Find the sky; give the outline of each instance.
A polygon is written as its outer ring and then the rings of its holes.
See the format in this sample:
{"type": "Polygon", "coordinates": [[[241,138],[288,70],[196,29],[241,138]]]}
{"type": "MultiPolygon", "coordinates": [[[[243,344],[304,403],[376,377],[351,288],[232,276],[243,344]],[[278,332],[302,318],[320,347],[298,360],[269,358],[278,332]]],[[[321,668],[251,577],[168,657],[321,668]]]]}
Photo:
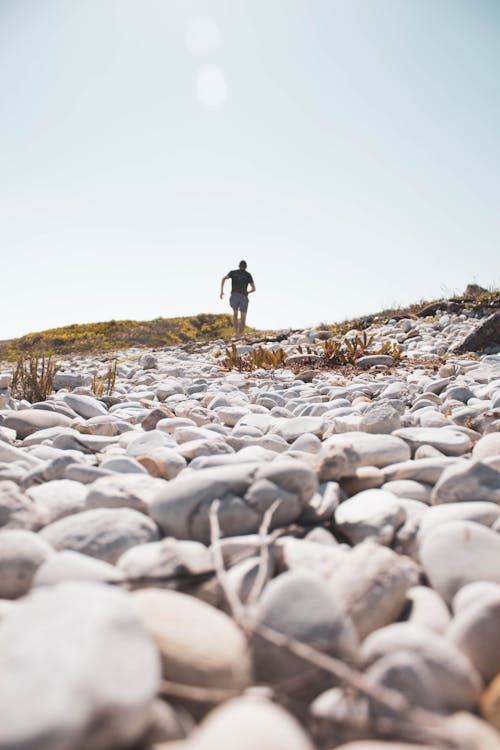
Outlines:
{"type": "Polygon", "coordinates": [[[500,2],[496,0],[0,0],[0,340],[65,324],[229,312],[228,297],[219,300],[220,279],[245,258],[258,291],[250,297],[248,324],[260,328],[295,328],[337,321],[389,307],[460,293],[470,281],[487,287],[500,286],[500,2]]]}

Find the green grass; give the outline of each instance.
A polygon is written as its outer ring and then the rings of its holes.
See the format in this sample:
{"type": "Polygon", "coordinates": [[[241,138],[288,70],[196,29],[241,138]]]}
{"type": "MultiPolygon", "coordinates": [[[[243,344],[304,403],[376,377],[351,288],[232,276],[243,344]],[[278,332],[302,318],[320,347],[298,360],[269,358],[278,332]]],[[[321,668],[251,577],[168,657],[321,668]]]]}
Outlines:
{"type": "Polygon", "coordinates": [[[199,314],[194,316],[173,318],[160,318],[150,321],[120,320],[86,324],[76,324],[29,334],[0,344],[0,360],[13,360],[29,355],[60,355],[89,352],[94,353],[120,350],[134,346],[152,348],[183,343],[231,336],[233,331],[232,316],[225,314],[199,314]]]}

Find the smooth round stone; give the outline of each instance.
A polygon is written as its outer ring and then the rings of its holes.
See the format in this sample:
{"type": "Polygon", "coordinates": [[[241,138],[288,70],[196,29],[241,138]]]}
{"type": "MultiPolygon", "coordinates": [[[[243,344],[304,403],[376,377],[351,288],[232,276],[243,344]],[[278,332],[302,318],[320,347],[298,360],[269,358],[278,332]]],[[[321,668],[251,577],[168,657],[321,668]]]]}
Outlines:
{"type": "Polygon", "coordinates": [[[253,533],[259,529],[263,514],[277,500],[283,500],[274,512],[270,528],[288,524],[296,520],[317,489],[317,481],[314,472],[306,465],[291,458],[266,463],[260,467],[254,463],[237,464],[210,468],[180,476],[165,485],[156,495],[150,507],[150,513],[166,534],[181,539],[192,539],[206,543],[210,540],[210,509],[214,500],[219,500],[219,523],[223,534],[229,536],[241,533],[253,533]],[[267,480],[252,488],[260,480],[267,480]]]}
{"type": "Polygon", "coordinates": [[[127,473],[131,473],[146,474],[147,472],[145,468],[136,460],[128,456],[113,456],[104,460],[100,465],[100,468],[108,471],[122,474],[127,473]]]}
{"type": "Polygon", "coordinates": [[[196,423],[192,419],[186,418],[176,417],[172,417],[174,418],[163,419],[159,421],[156,425],[156,429],[169,434],[174,434],[177,429],[181,427],[195,427],[196,423]]]}
{"type": "Polygon", "coordinates": [[[448,503],[427,508],[421,519],[419,527],[419,535],[421,539],[425,534],[439,525],[458,520],[475,522],[491,528],[500,516],[500,506],[495,503],[480,501],[465,502],[448,503]]]}
{"type": "Polygon", "coordinates": [[[164,485],[161,481],[146,474],[129,474],[112,475],[99,478],[91,484],[84,487],[86,509],[103,508],[131,508],[146,513],[155,494],[164,485]]]}
{"type": "Polygon", "coordinates": [[[393,480],[382,485],[382,489],[390,492],[398,497],[402,498],[413,499],[424,503],[429,504],[431,495],[432,488],[431,485],[413,480],[393,480]]]}
{"type": "Polygon", "coordinates": [[[369,407],[362,415],[359,426],[361,431],[374,434],[389,434],[401,427],[401,420],[399,412],[391,405],[383,402],[379,402],[369,407]]]}
{"type": "Polygon", "coordinates": [[[500,457],[500,432],[494,432],[485,435],[475,444],[472,453],[472,457],[477,460],[481,460],[485,458],[494,457],[500,457]]]}
{"type": "Polygon", "coordinates": [[[474,398],[474,393],[471,389],[466,386],[458,385],[454,385],[447,388],[442,394],[445,400],[457,400],[466,403],[472,398],[474,398]]]}
{"type": "Polygon", "coordinates": [[[296,450],[314,454],[318,453],[321,448],[321,440],[315,435],[311,433],[304,433],[295,439],[290,448],[292,450],[296,450]]]}
{"type": "Polygon", "coordinates": [[[18,439],[22,440],[32,434],[40,430],[54,427],[67,426],[71,425],[72,420],[66,416],[58,413],[39,409],[23,409],[7,414],[4,419],[2,425],[7,428],[15,430],[18,439]]]}
{"type": "Polygon", "coordinates": [[[310,750],[315,749],[299,723],[278,704],[256,696],[245,696],[227,702],[210,713],[201,724],[184,743],[179,743],[179,750],[235,750],[235,737],[238,750],[310,750]]]}
{"type": "Polygon", "coordinates": [[[174,440],[162,431],[156,429],[142,433],[126,433],[121,439],[121,443],[125,437],[129,441],[126,449],[127,455],[134,457],[148,455],[152,455],[157,448],[174,448],[176,444],[174,440]]]}
{"type": "Polygon", "coordinates": [[[500,471],[480,461],[469,461],[448,467],[441,475],[432,490],[431,499],[433,504],[470,501],[483,501],[500,503],[500,471]]]}
{"type": "Polygon", "coordinates": [[[42,519],[38,508],[30,496],[22,492],[15,481],[5,480],[0,482],[0,527],[3,529],[14,529],[37,530],[42,524],[42,519]]]}
{"type": "Polygon", "coordinates": [[[154,477],[170,480],[176,477],[187,465],[186,459],[177,451],[166,447],[155,449],[151,454],[143,456],[138,456],[137,460],[143,468],[144,467],[148,474],[154,477]]]}
{"type": "Polygon", "coordinates": [[[66,516],[85,510],[85,497],[87,493],[86,487],[80,483],[69,479],[55,479],[44,483],[40,485],[35,485],[26,490],[26,494],[32,499],[36,506],[40,515],[43,519],[43,524],[46,525],[66,516]]]}
{"type": "Polygon", "coordinates": [[[63,518],[45,527],[38,535],[58,550],[71,549],[105,561],[113,564],[128,549],[139,544],[158,540],[158,530],[156,524],[147,516],[130,508],[100,508],[89,510],[63,518]]]}
{"type": "Polygon", "coordinates": [[[0,463],[17,463],[21,466],[24,466],[29,469],[30,469],[42,466],[42,461],[31,455],[24,450],[15,446],[6,443],[0,440],[0,463]]]}
{"type": "Polygon", "coordinates": [[[459,520],[441,524],[429,531],[423,536],[419,549],[420,558],[426,574],[433,588],[450,604],[454,596],[462,586],[475,581],[489,581],[500,583],[500,567],[498,563],[500,556],[500,536],[492,530],[473,522],[459,520]]]}
{"type": "Polygon", "coordinates": [[[72,450],[87,453],[99,453],[109,446],[115,445],[117,441],[117,437],[110,437],[98,435],[87,435],[71,429],[66,428],[64,432],[55,437],[53,443],[53,447],[65,450],[72,450]]]}
{"type": "Polygon", "coordinates": [[[332,545],[321,544],[308,539],[299,539],[286,536],[277,540],[273,547],[273,557],[279,570],[296,570],[316,573],[323,578],[328,579],[348,553],[349,548],[336,542],[332,545]]]}
{"type": "Polygon", "coordinates": [[[322,436],[324,428],[324,422],[321,417],[307,416],[300,416],[289,419],[285,419],[272,427],[271,431],[277,434],[289,443],[293,443],[298,438],[306,433],[310,433],[318,437],[322,436]]]}
{"type": "Polygon", "coordinates": [[[478,581],[466,585],[461,588],[454,597],[452,604],[452,609],[455,614],[459,613],[471,604],[475,604],[480,600],[487,600],[491,599],[496,600],[500,595],[500,583],[496,583],[485,581],[478,581]]]}
{"type": "Polygon", "coordinates": [[[183,459],[190,461],[200,456],[215,455],[222,455],[234,452],[234,450],[222,437],[214,436],[214,437],[191,440],[180,445],[178,452],[183,459]]]}
{"type": "Polygon", "coordinates": [[[346,477],[353,476],[357,469],[364,466],[384,467],[394,463],[406,461],[410,458],[410,450],[407,444],[399,438],[392,435],[372,435],[368,433],[351,433],[332,436],[325,441],[318,457],[318,469],[320,481],[336,480],[346,477]]]}
{"type": "Polygon", "coordinates": [[[487,683],[500,673],[500,650],[498,646],[498,635],[500,631],[500,594],[496,598],[480,599],[456,614],[447,631],[447,636],[471,661],[487,683]]]}
{"type": "Polygon", "coordinates": [[[375,689],[389,689],[403,694],[405,698],[412,707],[418,707],[426,709],[435,713],[439,713],[445,710],[440,693],[438,684],[432,672],[420,654],[410,651],[401,650],[384,656],[376,661],[366,672],[366,677],[375,689]]]}
{"type": "Polygon", "coordinates": [[[426,586],[415,586],[407,590],[406,597],[406,601],[409,607],[409,613],[406,620],[411,624],[429,628],[433,632],[444,633],[451,619],[450,613],[443,599],[432,589],[426,586]]]}
{"type": "Polygon", "coordinates": [[[63,401],[80,416],[86,419],[107,414],[107,410],[103,403],[93,397],[85,395],[79,395],[72,393],[62,396],[63,401]]]}
{"type": "MultiPolygon", "coordinates": [[[[338,599],[329,584],[318,575],[314,573],[296,570],[283,573],[267,584],[255,610],[255,621],[258,626],[264,626],[330,654],[334,654],[348,661],[354,658],[357,646],[357,637],[355,629],[350,619],[344,612],[338,599]]],[[[261,636],[257,632],[252,639],[252,646],[257,680],[274,683],[293,677],[304,669],[304,661],[286,650],[275,645],[261,636]]]]}
{"type": "Polygon", "coordinates": [[[353,496],[341,503],[335,511],[335,525],[349,540],[353,544],[357,544],[367,539],[371,539],[381,544],[391,545],[396,529],[404,523],[406,516],[397,497],[390,492],[379,489],[367,489],[353,496]]]}
{"type": "Polygon", "coordinates": [[[401,613],[405,602],[407,591],[416,585],[419,575],[418,567],[409,559],[371,541],[365,541],[340,557],[337,550],[338,563],[329,570],[328,580],[343,609],[349,614],[361,639],[366,637],[369,633],[390,623],[401,613]]]}
{"type": "MultiPolygon", "coordinates": [[[[444,470],[451,466],[456,465],[467,466],[468,462],[464,459],[439,456],[432,456],[430,457],[418,457],[418,460],[406,460],[387,466],[383,469],[383,473],[387,481],[404,480],[408,479],[434,485],[439,479],[444,470]]],[[[431,448],[432,451],[436,450],[431,448]]]]}
{"type": "Polygon", "coordinates": [[[143,589],[132,594],[136,606],[160,653],[165,677],[170,680],[187,685],[241,690],[251,682],[251,664],[245,636],[229,616],[209,605],[191,596],[177,592],[157,589],[143,589]]]}
{"type": "Polygon", "coordinates": [[[128,745],[140,739],[147,729],[150,715],[149,709],[159,687],[159,667],[157,653],[137,614],[129,595],[108,586],[85,583],[66,583],[57,586],[40,589],[22,601],[0,624],[0,713],[3,717],[0,726],[0,748],[12,750],[24,748],[77,750],[83,747],[101,750],[128,745]],[[57,675],[57,679],[48,681],[48,675],[57,675]]]}
{"type": "Polygon", "coordinates": [[[112,415],[105,415],[93,417],[87,420],[84,425],[79,427],[80,431],[89,434],[109,436],[116,436],[133,429],[131,425],[127,422],[121,421],[117,419],[112,415]]]}
{"type": "Polygon", "coordinates": [[[222,406],[215,408],[215,412],[222,423],[230,427],[234,427],[239,421],[242,418],[248,413],[248,409],[240,406],[231,406],[222,406]]]}
{"type": "Polygon", "coordinates": [[[394,431],[394,435],[403,439],[409,444],[413,451],[423,445],[430,445],[436,448],[445,455],[450,456],[460,456],[467,452],[471,449],[472,445],[471,441],[468,436],[461,432],[450,427],[433,428],[429,427],[409,427],[394,431]]]}
{"type": "Polygon", "coordinates": [[[128,580],[147,579],[156,579],[160,582],[167,582],[172,581],[175,585],[175,579],[183,580],[191,576],[203,575],[214,571],[212,557],[208,549],[199,542],[189,541],[181,541],[168,538],[157,542],[153,542],[136,546],[125,552],[118,560],[117,566],[128,580]]]}
{"type": "Polygon", "coordinates": [[[257,445],[244,447],[236,453],[207,456],[201,456],[190,461],[189,468],[198,470],[220,466],[235,465],[245,463],[253,463],[273,461],[276,457],[275,452],[267,450],[257,445]]]}
{"type": "Polygon", "coordinates": [[[482,684],[480,676],[467,657],[453,644],[446,638],[435,632],[431,634],[427,628],[407,623],[395,623],[375,631],[365,639],[360,650],[360,660],[366,668],[389,654],[401,651],[411,651],[422,659],[430,671],[437,687],[438,693],[445,707],[449,710],[473,710],[476,705],[482,684]]]}
{"type": "Polygon", "coordinates": [[[37,534],[30,531],[12,529],[0,531],[0,598],[7,599],[15,599],[27,593],[30,589],[33,577],[40,565],[54,553],[53,548],[37,534]]]}
{"type": "Polygon", "coordinates": [[[54,554],[41,564],[37,570],[32,582],[33,586],[53,585],[67,581],[86,581],[108,583],[115,583],[123,580],[123,575],[117,568],[103,561],[69,550],[65,550],[54,554]]]}

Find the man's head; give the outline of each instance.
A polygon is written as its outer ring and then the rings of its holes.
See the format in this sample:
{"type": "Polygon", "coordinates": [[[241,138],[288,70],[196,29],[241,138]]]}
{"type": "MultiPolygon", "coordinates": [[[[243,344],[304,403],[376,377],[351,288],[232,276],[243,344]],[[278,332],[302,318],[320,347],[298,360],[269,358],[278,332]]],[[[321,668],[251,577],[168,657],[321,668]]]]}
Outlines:
{"type": "Polygon", "coordinates": [[[246,261],[242,260],[241,260],[239,264],[239,269],[244,270],[247,268],[247,265],[246,261]]]}

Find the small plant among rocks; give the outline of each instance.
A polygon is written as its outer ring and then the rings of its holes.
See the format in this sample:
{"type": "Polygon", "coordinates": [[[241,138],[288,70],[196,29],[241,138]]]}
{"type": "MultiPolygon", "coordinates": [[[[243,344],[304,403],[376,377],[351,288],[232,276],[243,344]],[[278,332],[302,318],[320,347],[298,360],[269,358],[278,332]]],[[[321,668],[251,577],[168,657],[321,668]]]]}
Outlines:
{"type": "Polygon", "coordinates": [[[20,358],[17,363],[13,376],[12,383],[12,393],[15,398],[27,400],[31,403],[45,401],[54,389],[54,380],[58,365],[54,363],[50,355],[47,359],[44,354],[40,356],[32,356],[28,358],[20,358]]]}
{"type": "Polygon", "coordinates": [[[241,372],[246,371],[251,371],[262,368],[268,370],[284,367],[288,354],[281,348],[275,351],[270,350],[260,346],[254,349],[250,353],[243,355],[239,355],[234,343],[231,348],[226,348],[226,355],[221,362],[222,368],[228,370],[235,369],[241,372]]]}
{"type": "Polygon", "coordinates": [[[396,360],[400,359],[403,351],[402,347],[394,341],[385,341],[380,347],[373,349],[374,335],[369,335],[365,331],[350,337],[346,336],[342,338],[331,338],[322,342],[319,351],[307,346],[305,350],[299,345],[298,352],[316,356],[320,355],[322,364],[331,367],[346,365],[355,365],[358,359],[367,355],[375,355],[380,354],[392,356],[396,360]]]}
{"type": "Polygon", "coordinates": [[[117,360],[115,357],[108,365],[107,372],[103,375],[98,375],[97,373],[93,376],[92,385],[92,390],[99,399],[103,396],[111,396],[114,390],[117,376],[117,360]]]}

